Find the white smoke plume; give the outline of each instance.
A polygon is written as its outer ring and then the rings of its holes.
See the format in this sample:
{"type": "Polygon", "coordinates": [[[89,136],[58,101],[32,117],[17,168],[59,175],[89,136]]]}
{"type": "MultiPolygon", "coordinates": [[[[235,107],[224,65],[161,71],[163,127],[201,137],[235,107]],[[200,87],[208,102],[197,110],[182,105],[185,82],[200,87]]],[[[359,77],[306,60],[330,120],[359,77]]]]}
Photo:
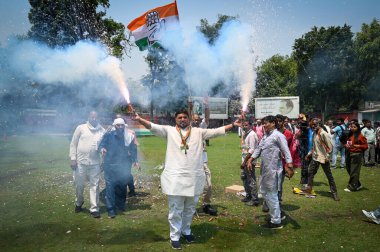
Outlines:
{"type": "Polygon", "coordinates": [[[192,95],[203,95],[209,92],[212,87],[222,80],[227,85],[233,85],[236,79],[240,88],[241,100],[242,108],[246,111],[251,96],[254,88],[256,76],[254,69],[255,60],[254,60],[252,36],[250,26],[235,20],[233,20],[224,24],[220,32],[220,34],[214,45],[210,45],[204,35],[198,31],[192,34],[183,32],[180,37],[177,33],[169,34],[163,38],[163,45],[173,54],[177,61],[185,69],[185,80],[189,88],[192,95]]]}
{"type": "Polygon", "coordinates": [[[108,55],[106,48],[97,43],[84,41],[80,41],[76,44],[65,48],[55,49],[50,48],[45,45],[32,41],[23,41],[12,44],[10,48],[9,62],[11,67],[16,73],[20,73],[26,77],[38,82],[46,84],[55,84],[60,83],[66,85],[78,85],[78,83],[89,82],[93,83],[92,87],[95,89],[99,86],[103,85],[107,85],[107,80],[110,80],[118,86],[119,91],[127,102],[130,102],[129,93],[125,82],[125,78],[120,66],[120,60],[112,56],[108,55]]]}

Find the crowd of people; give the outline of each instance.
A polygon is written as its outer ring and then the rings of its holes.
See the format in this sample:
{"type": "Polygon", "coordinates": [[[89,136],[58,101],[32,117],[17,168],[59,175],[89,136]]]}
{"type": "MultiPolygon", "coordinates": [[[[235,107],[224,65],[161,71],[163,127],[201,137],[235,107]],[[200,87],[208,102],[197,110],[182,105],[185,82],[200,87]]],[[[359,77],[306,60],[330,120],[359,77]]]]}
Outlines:
{"type": "MultiPolygon", "coordinates": [[[[207,214],[217,215],[217,209],[211,206],[212,185],[205,140],[222,135],[235,127],[241,129],[241,148],[242,152],[241,177],[246,194],[242,200],[246,205],[254,207],[262,204],[262,210],[269,213],[264,228],[279,229],[283,227],[282,222],[286,217],[286,213],[281,209],[282,195],[282,187],[285,177],[291,178],[294,173],[294,167],[301,169],[300,192],[308,197],[315,197],[313,186],[314,177],[321,165],[328,180],[332,197],[336,201],[340,200],[331,169],[337,169],[337,155],[340,154],[340,169],[345,168],[350,176],[345,192],[355,192],[361,190],[363,186],[360,181],[360,173],[362,164],[369,167],[380,161],[380,128],[377,122],[374,129],[370,120],[363,120],[362,125],[356,120],[338,119],[335,123],[331,120],[324,123],[319,118],[308,118],[303,113],[296,119],[290,119],[283,115],[269,116],[257,120],[241,117],[232,123],[215,129],[208,129],[209,121],[209,109],[206,102],[205,116],[203,120],[196,114],[192,114],[191,109],[180,110],[175,113],[175,126],[158,125],[142,118],[137,113],[132,118],[156,135],[165,138],[167,142],[165,165],[161,178],[161,186],[163,193],[167,195],[169,209],[168,218],[170,230],[170,240],[172,248],[181,249],[180,236],[190,243],[194,242],[195,238],[191,231],[191,224],[199,198],[203,194],[202,210],[207,214]],[[260,179],[256,177],[255,166],[260,167],[260,179]],[[261,204],[260,197],[264,198],[261,204]]],[[[99,124],[96,112],[91,112],[87,122],[78,126],[75,131],[70,146],[70,156],[76,190],[75,212],[81,212],[84,201],[83,193],[86,178],[90,185],[90,213],[95,218],[100,218],[99,203],[99,180],[103,170],[106,186],[106,206],[109,218],[115,218],[117,209],[122,212],[126,209],[127,185],[134,194],[133,178],[130,170],[133,165],[139,166],[137,156],[137,141],[134,132],[130,130],[122,117],[118,116],[107,131],[99,124]]],[[[380,207],[375,211],[362,212],[375,223],[380,224],[380,207]]]]}

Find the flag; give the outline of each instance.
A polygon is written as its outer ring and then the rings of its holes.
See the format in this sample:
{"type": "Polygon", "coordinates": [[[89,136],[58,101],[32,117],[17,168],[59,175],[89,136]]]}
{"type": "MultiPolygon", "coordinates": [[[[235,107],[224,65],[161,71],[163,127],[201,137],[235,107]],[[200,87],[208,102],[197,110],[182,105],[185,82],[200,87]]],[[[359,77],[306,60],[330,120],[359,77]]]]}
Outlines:
{"type": "Polygon", "coordinates": [[[164,35],[165,31],[174,29],[178,27],[179,21],[179,17],[176,2],[174,2],[167,5],[155,8],[148,11],[139,17],[133,20],[127,27],[131,32],[135,39],[135,42],[141,51],[145,49],[149,46],[160,46],[159,41],[164,35]]]}

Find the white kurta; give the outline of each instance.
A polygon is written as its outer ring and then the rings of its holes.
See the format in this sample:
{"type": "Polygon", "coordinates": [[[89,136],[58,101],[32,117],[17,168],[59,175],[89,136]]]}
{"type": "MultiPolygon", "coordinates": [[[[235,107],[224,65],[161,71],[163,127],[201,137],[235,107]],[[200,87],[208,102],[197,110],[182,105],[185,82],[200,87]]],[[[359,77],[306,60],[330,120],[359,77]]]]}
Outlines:
{"type": "MultiPolygon", "coordinates": [[[[187,155],[181,148],[181,138],[179,133],[175,127],[169,126],[164,126],[151,123],[151,132],[156,135],[167,139],[167,148],[165,160],[165,168],[161,176],[161,185],[163,193],[169,195],[193,197],[202,194],[205,181],[205,174],[203,166],[203,140],[226,134],[224,126],[219,128],[213,129],[192,128],[191,133],[188,139],[188,146],[187,155]]],[[[182,136],[186,135],[186,131],[182,131],[182,136]]]]}

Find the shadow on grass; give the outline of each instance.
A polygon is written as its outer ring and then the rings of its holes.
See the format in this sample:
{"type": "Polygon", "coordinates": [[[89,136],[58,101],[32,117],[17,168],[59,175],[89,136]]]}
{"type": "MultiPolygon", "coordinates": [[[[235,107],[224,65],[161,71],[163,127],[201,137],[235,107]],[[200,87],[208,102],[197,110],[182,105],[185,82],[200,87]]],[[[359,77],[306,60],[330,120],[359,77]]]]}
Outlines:
{"type": "Polygon", "coordinates": [[[317,195],[317,196],[321,196],[325,197],[332,198],[332,193],[327,191],[315,191],[317,195]]]}
{"type": "Polygon", "coordinates": [[[281,208],[285,211],[294,211],[300,209],[300,206],[288,204],[281,204],[281,208]]]}
{"type": "Polygon", "coordinates": [[[301,229],[301,225],[293,218],[290,215],[286,214],[286,219],[282,222],[284,225],[285,226],[291,225],[292,227],[292,229],[301,229]]]}
{"type": "Polygon", "coordinates": [[[105,244],[123,244],[127,245],[134,244],[144,244],[152,242],[161,242],[168,241],[167,234],[165,234],[166,236],[165,237],[156,233],[155,231],[151,230],[150,230],[146,225],[144,229],[134,228],[128,228],[126,227],[119,230],[116,235],[113,236],[108,239],[104,239],[103,242],[105,244]]]}

